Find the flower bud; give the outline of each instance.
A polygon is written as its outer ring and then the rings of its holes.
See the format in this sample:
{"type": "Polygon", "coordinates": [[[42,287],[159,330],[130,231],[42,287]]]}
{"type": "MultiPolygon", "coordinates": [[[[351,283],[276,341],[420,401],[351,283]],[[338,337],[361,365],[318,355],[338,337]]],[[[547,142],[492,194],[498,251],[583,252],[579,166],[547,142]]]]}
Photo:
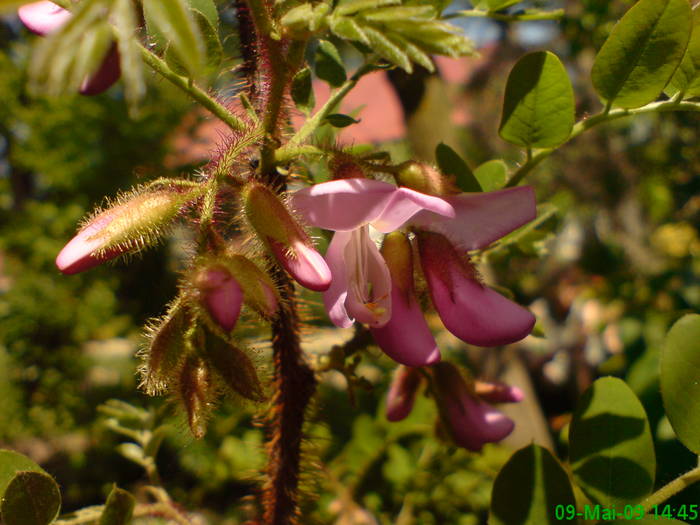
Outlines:
{"type": "Polygon", "coordinates": [[[309,238],[278,197],[268,188],[262,184],[252,183],[245,188],[245,211],[249,222],[258,235],[266,244],[282,266],[290,273],[295,280],[305,287],[315,291],[324,291],[329,288],[331,280],[331,273],[324,259],[313,247],[309,238]]]}
{"type": "Polygon", "coordinates": [[[220,327],[229,332],[233,329],[239,317],[243,301],[243,290],[237,281],[225,268],[214,266],[200,270],[195,281],[201,301],[212,318],[220,327]]]}
{"type": "Polygon", "coordinates": [[[435,340],[426,322],[419,304],[413,292],[413,258],[411,245],[407,237],[401,232],[393,232],[385,236],[381,252],[385,260],[391,277],[391,304],[392,312],[390,320],[381,327],[370,327],[373,337],[382,350],[390,357],[399,363],[411,367],[428,366],[440,360],[440,354],[435,340]]]}
{"type": "Polygon", "coordinates": [[[520,388],[502,383],[495,383],[480,381],[476,380],[474,384],[474,390],[477,396],[487,402],[492,403],[513,403],[523,401],[524,395],[520,388]]]}
{"type": "Polygon", "coordinates": [[[404,186],[424,194],[440,196],[460,193],[452,177],[447,176],[443,174],[437,169],[427,164],[421,162],[409,160],[399,165],[396,179],[399,185],[404,186]]]}
{"type": "Polygon", "coordinates": [[[514,427],[514,422],[505,415],[478,398],[470,389],[459,370],[450,363],[443,362],[432,366],[434,394],[442,422],[452,439],[457,445],[472,451],[480,451],[484,444],[502,440],[511,433],[514,427]]]}
{"type": "Polygon", "coordinates": [[[191,355],[183,365],[180,375],[179,393],[186,411],[189,426],[195,438],[200,439],[206,434],[206,423],[211,407],[211,401],[215,393],[212,382],[209,368],[202,360],[191,355]]]}
{"type": "Polygon", "coordinates": [[[126,252],[134,252],[148,245],[154,244],[165,232],[166,228],[176,217],[189,195],[184,195],[174,190],[163,189],[133,194],[125,198],[120,198],[116,205],[93,216],[60,252],[55,260],[58,268],[63,274],[74,274],[89,269],[126,252]]]}
{"type": "Polygon", "coordinates": [[[357,161],[354,156],[346,153],[339,152],[334,154],[329,162],[329,166],[333,180],[342,179],[365,178],[365,173],[361,166],[357,161]]]}
{"type": "Polygon", "coordinates": [[[228,340],[206,330],[203,356],[204,356],[219,380],[230,393],[234,393],[252,401],[262,401],[265,396],[255,367],[250,357],[242,350],[228,340]]]}
{"type": "Polygon", "coordinates": [[[422,379],[421,373],[418,369],[404,366],[399,366],[395,371],[392,380],[390,388],[387,395],[386,410],[387,420],[394,422],[401,421],[407,417],[412,409],[418,389],[422,379]]]}
{"type": "Polygon", "coordinates": [[[276,287],[268,275],[259,269],[257,265],[242,255],[234,254],[226,258],[226,264],[243,290],[245,304],[252,308],[262,316],[268,318],[274,317],[278,307],[279,299],[276,287]]]}
{"type": "Polygon", "coordinates": [[[144,362],[141,369],[142,385],[148,395],[156,395],[168,389],[171,383],[176,376],[176,371],[181,359],[185,352],[184,335],[188,327],[188,318],[187,309],[176,302],[170,307],[166,316],[156,322],[151,323],[147,330],[149,342],[147,350],[144,354],[144,362]]]}
{"type": "Polygon", "coordinates": [[[119,55],[116,43],[113,43],[110,49],[105,56],[98,69],[93,73],[85,77],[78,92],[83,95],[96,95],[105,91],[115,83],[121,77],[120,55],[119,55]]]}
{"type": "Polygon", "coordinates": [[[18,16],[25,26],[32,32],[40,36],[45,36],[57,30],[71,17],[71,13],[54,3],[49,1],[40,1],[22,5],[18,9],[18,16]]]}

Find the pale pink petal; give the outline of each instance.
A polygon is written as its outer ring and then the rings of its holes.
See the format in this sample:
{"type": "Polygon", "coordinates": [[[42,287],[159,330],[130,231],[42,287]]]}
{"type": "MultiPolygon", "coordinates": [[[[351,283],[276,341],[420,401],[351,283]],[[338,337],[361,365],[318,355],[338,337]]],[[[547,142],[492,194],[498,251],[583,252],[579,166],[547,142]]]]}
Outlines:
{"type": "Polygon", "coordinates": [[[436,214],[444,219],[452,219],[456,216],[452,205],[444,198],[424,194],[404,187],[397,189],[391,196],[380,216],[373,220],[371,225],[383,233],[388,233],[399,228],[418,212],[436,214]]]}
{"type": "Polygon", "coordinates": [[[271,249],[280,263],[298,283],[307,288],[314,291],[324,291],[328,289],[331,283],[331,272],[322,256],[312,247],[308,246],[300,241],[295,243],[289,248],[274,240],[268,239],[271,249]]]}
{"type": "Polygon", "coordinates": [[[329,245],[326,255],[326,260],[332,275],[332,279],[330,287],[323,295],[324,305],[331,321],[337,326],[344,328],[350,327],[353,323],[353,319],[350,318],[345,307],[345,302],[348,292],[348,280],[345,256],[345,248],[350,241],[352,234],[351,232],[336,232],[333,237],[329,245]]]}
{"type": "Polygon", "coordinates": [[[390,321],[382,327],[376,328],[371,328],[372,335],[379,346],[387,355],[399,363],[411,367],[427,366],[437,363],[441,356],[435,340],[426,322],[421,309],[413,294],[404,292],[394,285],[391,294],[391,303],[392,313],[390,321]]]}
{"type": "Polygon", "coordinates": [[[72,13],[49,1],[39,1],[23,5],[18,10],[18,15],[20,19],[29,30],[38,35],[44,36],[58,30],[70,17],[72,13]]]}
{"type": "Polygon", "coordinates": [[[85,271],[119,255],[122,251],[115,249],[99,255],[94,254],[104,246],[106,240],[98,234],[114,220],[114,214],[104,214],[97,217],[94,221],[78,232],[76,236],[71,239],[59,253],[55,261],[58,268],[63,274],[69,275],[85,271]]]}
{"type": "Polygon", "coordinates": [[[234,327],[239,317],[243,301],[243,292],[237,281],[230,275],[226,272],[218,270],[208,270],[206,274],[204,282],[200,283],[202,292],[202,299],[207,310],[214,320],[226,331],[231,331],[234,327]]]}
{"type": "Polygon", "coordinates": [[[314,185],[294,192],[290,198],[292,207],[301,215],[308,224],[325,229],[337,231],[350,231],[367,224],[379,217],[391,196],[397,189],[395,185],[370,179],[357,178],[336,180],[314,185]]]}
{"type": "Polygon", "coordinates": [[[386,407],[386,416],[389,421],[396,422],[405,419],[410,413],[414,404],[415,398],[422,379],[422,375],[418,369],[404,366],[400,366],[395,370],[387,396],[386,407]]]}
{"type": "Polygon", "coordinates": [[[472,250],[482,248],[534,219],[536,215],[536,204],[533,190],[529,185],[486,193],[467,193],[443,197],[454,208],[456,215],[454,219],[448,220],[426,211],[419,212],[411,222],[415,225],[443,234],[462,250],[472,250]]]}
{"type": "Polygon", "coordinates": [[[85,78],[80,88],[79,92],[84,95],[96,95],[105,91],[115,83],[119,78],[121,74],[120,63],[120,57],[115,43],[105,57],[97,71],[85,78]]]}
{"type": "Polygon", "coordinates": [[[374,241],[370,238],[367,226],[352,231],[350,240],[345,247],[344,253],[347,279],[347,294],[345,305],[349,316],[353,317],[358,321],[374,327],[382,326],[387,323],[391,316],[391,279],[389,270],[374,241]]]}

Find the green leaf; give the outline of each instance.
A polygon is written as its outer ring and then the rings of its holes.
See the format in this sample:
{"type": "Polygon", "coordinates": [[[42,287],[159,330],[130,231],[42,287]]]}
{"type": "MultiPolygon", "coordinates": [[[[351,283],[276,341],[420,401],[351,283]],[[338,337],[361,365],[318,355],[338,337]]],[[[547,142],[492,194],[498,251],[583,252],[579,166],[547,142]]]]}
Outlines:
{"type": "Polygon", "coordinates": [[[666,337],[661,357],[660,370],[661,389],[665,410],[672,427],[679,439],[685,446],[696,454],[700,454],[700,384],[697,373],[700,368],[700,314],[690,314],[684,316],[673,325],[666,337]]]}
{"type": "Polygon", "coordinates": [[[482,188],[467,164],[451,147],[443,143],[439,143],[436,148],[435,155],[438,166],[441,172],[446,175],[453,176],[459,189],[464,192],[481,192],[482,188]]]}
{"type": "Polygon", "coordinates": [[[217,27],[213,24],[207,16],[198,10],[194,9],[192,11],[204,40],[206,53],[206,66],[212,70],[217,70],[223,59],[223,46],[220,40],[217,27]]]}
{"type": "Polygon", "coordinates": [[[505,94],[502,118],[499,129],[500,136],[505,140],[517,145],[530,148],[549,148],[559,146],[569,138],[574,122],[574,98],[573,89],[564,66],[554,53],[543,51],[527,54],[517,62],[508,78],[505,94]]]}
{"type": "Polygon", "coordinates": [[[354,14],[362,11],[380,7],[382,6],[401,5],[401,0],[340,0],[337,5],[334,11],[337,14],[345,16],[354,14]]]}
{"type": "Polygon", "coordinates": [[[683,57],[691,32],[692,14],[689,0],[640,0],[625,15],[613,29],[610,35],[596,57],[592,71],[592,79],[594,87],[603,100],[621,108],[634,108],[642,106],[655,100],[669,81],[683,57]]]}
{"type": "Polygon", "coordinates": [[[352,124],[359,123],[359,121],[347,115],[343,114],[336,113],[327,115],[324,120],[332,126],[338,128],[343,128],[348,126],[352,124]]]}
{"type": "Polygon", "coordinates": [[[503,160],[495,159],[486,162],[477,167],[474,171],[474,175],[485,192],[493,191],[501,189],[506,185],[508,178],[508,169],[506,164],[503,160]]]}
{"type": "Polygon", "coordinates": [[[640,402],[628,386],[619,378],[605,377],[594,382],[580,399],[570,427],[570,460],[575,480],[592,501],[605,506],[638,502],[653,490],[655,474],[655,454],[647,416],[640,402]]]}
{"type": "Polygon", "coordinates": [[[138,103],[145,94],[145,84],[139,46],[135,33],[137,29],[137,21],[132,0],[115,0],[112,13],[116,32],[120,61],[120,67],[124,81],[125,89],[125,97],[133,114],[138,103]]]}
{"type": "Polygon", "coordinates": [[[135,499],[130,493],[114,485],[108,497],[103,511],[99,521],[99,525],[128,525],[131,521],[135,504],[135,499]]]}
{"type": "Polygon", "coordinates": [[[682,90],[684,98],[691,98],[700,96],[700,10],[696,7],[693,11],[693,25],[691,37],[682,61],[675,73],[670,82],[666,87],[665,92],[670,97],[675,95],[682,90]]]}
{"type": "Polygon", "coordinates": [[[31,471],[44,473],[45,471],[31,459],[19,453],[9,450],[0,450],[0,500],[1,500],[9,483],[18,471],[31,471]]]}
{"type": "Polygon", "coordinates": [[[202,13],[213,27],[218,31],[219,25],[219,17],[217,8],[214,0],[188,0],[189,7],[194,10],[202,13]]]}
{"type": "Polygon", "coordinates": [[[205,63],[206,51],[204,40],[195,17],[186,0],[170,0],[166,2],[159,0],[143,0],[144,15],[146,19],[149,35],[155,38],[157,43],[168,48],[191,76],[197,76],[201,74],[205,63]]]}
{"type": "Polygon", "coordinates": [[[47,525],[56,519],[60,510],[61,498],[58,486],[51,476],[41,472],[29,471],[21,471],[16,474],[7,487],[0,506],[4,525],[47,525]]]}
{"type": "Polygon", "coordinates": [[[496,11],[504,9],[512,5],[519,3],[522,0],[478,0],[473,2],[474,8],[479,9],[484,9],[490,11],[496,11]]]}
{"type": "Polygon", "coordinates": [[[360,42],[369,47],[369,41],[366,35],[359,25],[351,18],[340,16],[331,16],[329,19],[329,26],[332,32],[339,37],[349,40],[360,42]]]}
{"type": "Polygon", "coordinates": [[[410,61],[405,51],[398,46],[386,35],[381,31],[376,30],[372,27],[368,26],[362,28],[370,43],[369,47],[384,59],[402,68],[408,73],[412,73],[413,69],[410,61]]]}
{"type": "Polygon", "coordinates": [[[303,112],[308,115],[313,109],[315,105],[315,98],[312,83],[311,73],[310,69],[306,67],[297,72],[292,80],[291,91],[292,98],[296,106],[303,112]]]}
{"type": "Polygon", "coordinates": [[[489,525],[543,525],[561,523],[555,516],[555,507],[559,505],[575,505],[575,498],[568,476],[557,460],[547,449],[533,444],[517,451],[503,467],[494,481],[489,518],[489,525]]]}
{"type": "Polygon", "coordinates": [[[346,75],[345,68],[337,48],[330,42],[326,40],[320,40],[315,55],[315,71],[317,76],[334,87],[338,87],[344,83],[346,79],[346,75]]]}

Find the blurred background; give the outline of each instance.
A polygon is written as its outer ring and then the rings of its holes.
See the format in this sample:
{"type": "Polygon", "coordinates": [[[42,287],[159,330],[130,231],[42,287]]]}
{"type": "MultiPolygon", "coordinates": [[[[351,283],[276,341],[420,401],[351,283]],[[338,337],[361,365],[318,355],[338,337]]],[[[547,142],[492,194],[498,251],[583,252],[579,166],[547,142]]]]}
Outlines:
{"type": "MultiPolygon", "coordinates": [[[[596,377],[611,374],[625,379],[645,405],[655,436],[660,486],[694,465],[696,460],[676,439],[663,413],[658,383],[658,354],[665,331],[680,315],[700,308],[700,147],[700,118],[691,112],[626,118],[588,132],[564,147],[528,176],[536,188],[542,221],[539,228],[488,254],[484,274],[537,314],[536,334],[506,349],[472,349],[443,331],[436,333],[445,357],[468,368],[479,377],[509,381],[526,390],[527,400],[506,410],[519,423],[513,436],[476,454],[445,444],[436,431],[434,402],[421,396],[410,418],[398,424],[385,421],[384,396],[395,364],[373,347],[352,357],[353,374],[324,371],[307,434],[305,514],[310,524],[485,524],[493,478],[514,449],[535,441],[566,457],[566,427],[579,396],[596,377]]],[[[191,173],[207,161],[222,130],[165,82],[151,76],[148,95],[136,120],[128,116],[119,84],[98,97],[30,98],[24,86],[33,37],[13,16],[0,17],[0,447],[20,451],[40,463],[61,485],[65,511],[102,503],[113,482],[137,493],[146,482],[144,472],[116,449],[127,437],[111,431],[97,407],[114,397],[146,410],[170,428],[157,458],[164,485],[183,507],[199,514],[202,523],[242,523],[261,481],[257,473],[265,461],[263,430],[254,424],[259,407],[224,400],[212,419],[205,439],[192,439],[182,416],[168,398],[150,398],[138,391],[138,353],[146,320],[163,314],[174,295],[189,233],[178,227],[163,245],[129,261],[102,266],[83,274],[62,277],[53,264],[56,254],[73,234],[81,218],[108,197],[153,178],[191,173]]],[[[566,8],[563,20],[505,24],[483,19],[455,19],[479,45],[480,57],[438,61],[438,73],[377,72],[366,77],[341,108],[362,121],[341,131],[336,140],[359,148],[372,143],[389,152],[396,163],[413,157],[431,161],[438,142],[450,144],[482,175],[498,181],[523,159],[522,152],[497,137],[507,72],[521,55],[535,49],[551,49],[564,61],[575,87],[578,119],[601,109],[590,83],[591,61],[615,22],[634,2],[618,0],[584,0],[561,2],[524,2],[515,7],[566,8]]],[[[333,346],[364,334],[330,328],[317,294],[305,294],[307,354],[318,367],[323,367],[333,346]]],[[[211,81],[230,97],[238,58],[235,38],[228,38],[228,69],[211,81]]],[[[235,19],[229,2],[219,2],[224,35],[235,34],[235,19]]],[[[266,329],[251,324],[244,330],[252,345],[265,352],[266,329]]],[[[700,489],[692,487],[671,503],[700,501],[700,489]]],[[[349,68],[358,63],[358,52],[348,46],[343,53],[349,68]]],[[[326,177],[326,166],[306,166],[319,181],[326,177]]],[[[327,85],[315,85],[317,101],[328,95],[327,85]]],[[[470,4],[455,2],[449,10],[464,9],[470,4]]]]}

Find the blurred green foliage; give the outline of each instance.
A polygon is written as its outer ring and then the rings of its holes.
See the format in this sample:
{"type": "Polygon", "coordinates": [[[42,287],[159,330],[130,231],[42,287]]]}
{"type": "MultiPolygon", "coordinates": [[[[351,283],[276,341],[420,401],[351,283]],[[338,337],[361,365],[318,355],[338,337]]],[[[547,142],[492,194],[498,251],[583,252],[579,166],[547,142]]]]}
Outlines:
{"type": "MultiPolygon", "coordinates": [[[[139,395],[135,375],[141,326],[148,318],[162,314],[176,287],[175,240],[126,264],[119,262],[71,277],[61,277],[52,262],[79,222],[104,196],[163,175],[167,138],[189,109],[189,103],[165,83],[152,80],[138,120],[130,120],[119,86],[96,98],[28,98],[24,74],[31,37],[6,20],[0,42],[0,398],[0,443],[36,458],[61,484],[65,511],[104,501],[113,484],[137,491],[144,473],[114,451],[123,438],[105,427],[96,407],[114,397],[161,412],[171,428],[158,457],[160,473],[174,499],[190,510],[199,509],[212,522],[241,523],[260,481],[258,473],[265,460],[263,430],[253,425],[257,407],[224,402],[210,423],[209,434],[199,442],[189,436],[184,418],[165,401],[139,395]],[[235,511],[230,501],[241,498],[235,511]]],[[[697,460],[676,441],[664,417],[659,391],[658,359],[666,330],[684,313],[700,309],[700,137],[696,115],[683,113],[625,119],[582,135],[543,164],[529,177],[541,198],[557,207],[541,229],[486,255],[499,284],[511,290],[520,303],[534,305],[542,335],[519,348],[552,435],[562,456],[567,452],[565,425],[579,397],[598,375],[611,374],[623,378],[642,401],[650,420],[657,456],[657,484],[663,484],[694,465],[697,460]]],[[[422,395],[409,419],[393,425],[384,419],[382,399],[394,364],[374,353],[363,355],[356,373],[372,391],[357,390],[354,406],[347,397],[344,379],[335,372],[324,373],[308,435],[304,484],[315,497],[304,503],[309,524],[485,524],[493,479],[512,452],[507,446],[487,446],[481,456],[448,446],[436,438],[434,404],[422,395]]],[[[511,167],[522,160],[518,149],[497,139],[498,118],[508,70],[527,50],[508,28],[470,83],[459,86],[457,96],[467,104],[472,117],[468,126],[453,130],[453,146],[473,167],[503,157],[511,167]]],[[[574,82],[578,119],[601,106],[589,83],[592,57],[630,1],[589,0],[567,3],[568,15],[553,43],[574,82]]],[[[478,371],[491,357],[457,345],[448,355],[478,371]]],[[[697,503],[700,491],[692,487],[672,502],[697,503]]],[[[423,141],[437,143],[448,138],[421,135],[423,141]]],[[[410,149],[404,141],[390,150],[404,152],[410,149]]]]}

